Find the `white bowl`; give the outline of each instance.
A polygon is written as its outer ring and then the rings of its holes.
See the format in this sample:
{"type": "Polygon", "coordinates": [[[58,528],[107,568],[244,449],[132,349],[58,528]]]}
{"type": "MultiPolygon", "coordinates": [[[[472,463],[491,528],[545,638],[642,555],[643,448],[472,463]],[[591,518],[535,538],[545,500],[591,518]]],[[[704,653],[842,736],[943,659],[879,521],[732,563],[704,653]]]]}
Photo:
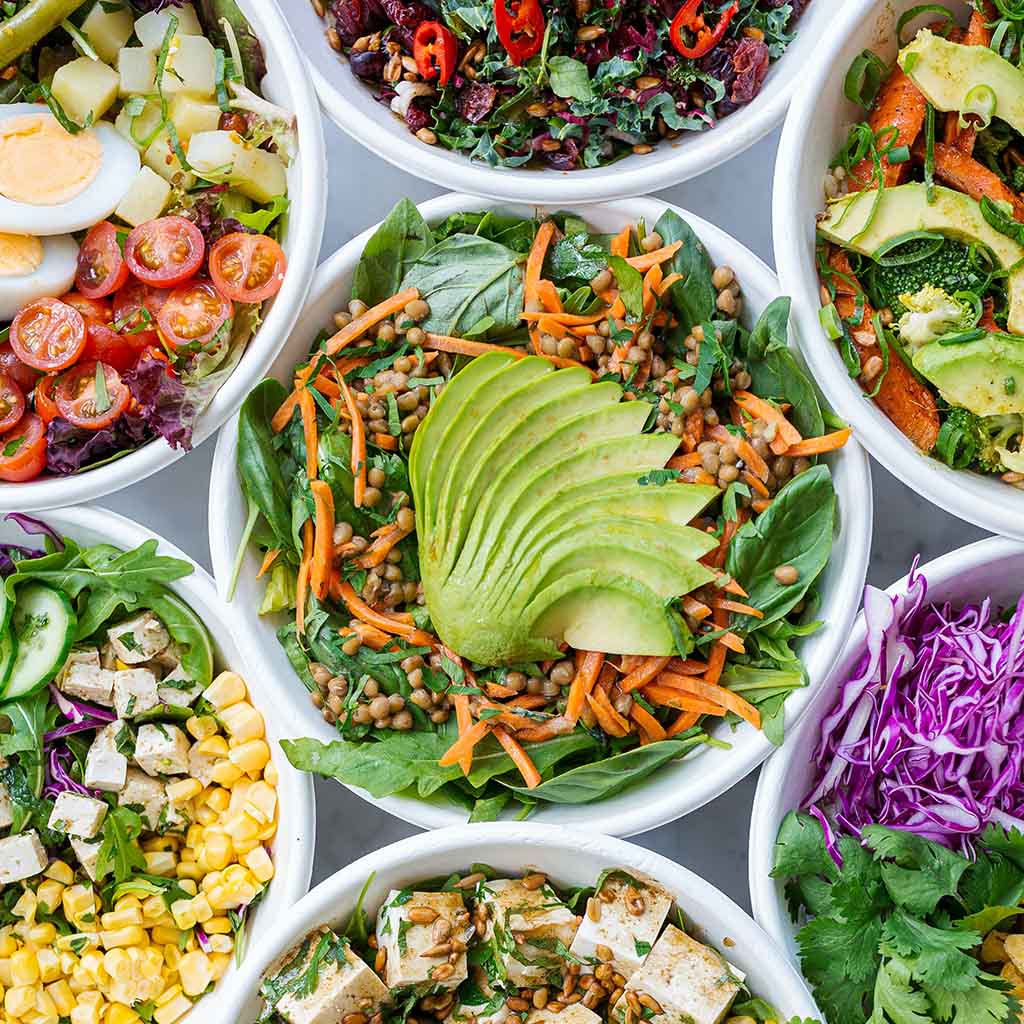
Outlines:
{"type": "MultiPolygon", "coordinates": [[[[236,410],[254,385],[265,375],[302,310],[316,266],[325,223],[327,170],[320,111],[304,59],[278,6],[265,0],[239,0],[239,5],[263,45],[268,70],[261,87],[265,97],[296,115],[298,155],[286,172],[291,205],[281,243],[289,262],[284,284],[275,298],[266,304],[263,322],[234,370],[196,423],[193,439],[194,447],[211,437],[236,410]]],[[[43,510],[92,501],[126,487],[161,470],[187,454],[158,438],[133,453],[92,470],[64,477],[48,476],[24,483],[0,482],[0,512],[43,510]]]]}
{"type": "MultiPolygon", "coordinates": [[[[289,733],[286,723],[288,702],[276,677],[264,671],[258,660],[246,654],[242,641],[244,635],[233,610],[218,597],[214,580],[190,557],[175,546],[128,519],[99,507],[84,506],[49,510],[41,518],[59,533],[84,546],[107,543],[129,550],[152,538],[158,541],[160,554],[186,560],[194,566],[194,572],[170,585],[172,590],[197,612],[212,636],[217,665],[238,671],[250,689],[254,705],[263,711],[274,763],[279,773],[279,827],[272,847],[275,875],[249,921],[246,937],[250,947],[261,934],[271,931],[308,889],[312,871],[316,822],[312,780],[291,767],[278,742],[289,733]]],[[[239,987],[241,972],[233,963],[212,994],[205,996],[182,1020],[182,1024],[221,1024],[225,1019],[220,1008],[223,997],[232,998],[239,987]]],[[[0,518],[0,542],[33,545],[42,538],[27,537],[15,523],[0,518]]]]}
{"type": "Polygon", "coordinates": [[[329,117],[356,141],[399,168],[445,188],[505,200],[571,205],[646,194],[684,181],[710,170],[744,151],[772,130],[782,119],[804,69],[826,37],[834,18],[832,7],[838,0],[813,0],[799,20],[796,38],[779,61],[773,62],[761,92],[750,104],[723,118],[715,129],[659,145],[650,155],[630,155],[608,166],[564,172],[553,169],[497,168],[436,146],[425,146],[409,132],[403,120],[374,98],[373,90],[351,73],[347,59],[338,55],[325,41],[325,23],[317,16],[310,3],[299,0],[289,12],[290,21],[310,61],[317,92],[329,117]]]}
{"type": "MultiPolygon", "coordinates": [[[[762,734],[745,726],[734,733],[723,722],[712,731],[733,745],[731,750],[704,748],[691,759],[665,766],[641,787],[591,806],[545,805],[534,812],[533,821],[590,827],[599,813],[603,830],[620,836],[640,833],[692,812],[736,784],[768,756],[773,748],[762,734]]],[[[856,612],[869,554],[872,521],[871,486],[867,457],[853,442],[829,458],[839,499],[840,523],[831,562],[822,579],[823,602],[819,614],[830,626],[804,641],[801,651],[812,685],[794,693],[786,703],[787,728],[796,722],[840,649],[856,612]]],[[[778,293],[777,280],[766,265],[723,231],[694,215],[654,199],[641,198],[586,208],[586,220],[600,232],[615,232],[642,217],[652,225],[666,209],[673,208],[687,220],[705,244],[714,262],[731,264],[744,288],[744,318],[749,324],[778,293]]],[[[209,525],[212,562],[222,595],[226,593],[247,512],[236,474],[237,416],[220,433],[211,476],[209,525]]],[[[271,371],[283,382],[290,381],[294,365],[305,358],[317,334],[347,300],[352,274],[373,227],[348,243],[325,262],[318,273],[307,309],[271,371]]],[[[263,586],[255,577],[260,561],[252,549],[245,554],[234,601],[263,663],[282,679],[295,676],[275,636],[275,628],[286,620],[284,615],[257,617],[263,586]]],[[[464,822],[465,812],[439,797],[432,801],[397,796],[376,800],[360,789],[351,791],[406,821],[428,829],[464,822]]],[[[427,222],[435,223],[460,210],[498,209],[524,216],[554,212],[550,208],[515,206],[450,194],[419,206],[427,222]]],[[[327,741],[338,737],[309,701],[305,689],[296,679],[292,694],[305,735],[327,741]]]]}
{"type": "MultiPolygon", "coordinates": [[[[848,127],[865,114],[843,96],[843,79],[853,59],[866,47],[874,50],[890,63],[897,52],[895,29],[900,14],[919,4],[916,0],[845,0],[791,105],[782,136],[775,173],[773,212],[776,263],[783,292],[792,295],[802,354],[828,400],[874,457],[896,477],[935,505],[983,529],[1024,540],[1024,493],[990,476],[950,469],[937,460],[922,455],[848,375],[835,344],[826,338],[819,322],[819,282],[815,262],[815,216],[824,208],[823,178],[833,158],[845,140],[848,127]]],[[[947,5],[956,13],[969,10],[969,4],[956,0],[947,5]]]]}
{"type": "Polygon", "coordinates": [[[749,988],[780,1011],[780,1019],[821,1017],[799,975],[750,917],[718,889],[682,866],[639,846],[603,835],[535,824],[492,823],[448,828],[407,838],[363,857],[328,878],[301,900],[278,929],[254,948],[243,967],[226,1020],[252,1024],[261,1010],[258,989],[262,974],[285,952],[319,924],[344,927],[366,880],[373,876],[363,904],[371,920],[390,889],[401,889],[424,879],[467,871],[471,863],[485,863],[503,874],[519,876],[528,865],[547,874],[555,884],[569,887],[591,885],[603,869],[617,866],[653,877],[671,893],[685,916],[689,934],[721,951],[729,961],[746,973],[749,988]]]}
{"type": "MultiPolygon", "coordinates": [[[[770,878],[775,841],[781,821],[790,810],[799,809],[813,784],[815,773],[812,758],[819,739],[821,721],[834,705],[843,680],[849,675],[863,650],[867,635],[863,613],[859,615],[850,634],[849,642],[825,684],[816,695],[799,729],[763,767],[752,810],[748,857],[749,884],[754,916],[765,930],[796,959],[795,932],[784,897],[784,879],[770,878]]],[[[991,596],[996,603],[1015,604],[1021,593],[1024,576],[1024,545],[1004,538],[989,538],[950,552],[922,566],[919,570],[927,580],[929,602],[970,603],[991,596]]],[[[906,592],[907,576],[889,586],[885,592],[893,597],[906,592]]]]}

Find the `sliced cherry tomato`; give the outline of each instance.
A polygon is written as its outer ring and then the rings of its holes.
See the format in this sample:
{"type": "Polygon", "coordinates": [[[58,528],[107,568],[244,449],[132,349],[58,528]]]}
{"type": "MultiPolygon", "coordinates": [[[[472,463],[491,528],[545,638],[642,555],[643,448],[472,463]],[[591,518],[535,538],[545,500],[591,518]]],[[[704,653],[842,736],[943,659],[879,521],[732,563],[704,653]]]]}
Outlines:
{"type": "Polygon", "coordinates": [[[226,235],[216,242],[210,251],[209,268],[214,285],[226,298],[243,303],[256,303],[274,296],[282,287],[286,266],[286,258],[279,244],[267,236],[238,232],[226,235]]]}
{"type": "Polygon", "coordinates": [[[196,280],[174,289],[161,309],[157,319],[160,333],[164,342],[174,348],[192,345],[200,347],[209,343],[227,320],[231,317],[233,310],[232,303],[209,281],[196,280]]]}
{"type": "Polygon", "coordinates": [[[82,360],[103,362],[122,373],[135,363],[141,351],[156,338],[156,330],[120,334],[107,325],[92,321],[87,321],[87,340],[82,356],[82,360]]]}
{"type": "Polygon", "coordinates": [[[60,377],[54,392],[54,400],[61,415],[77,427],[90,430],[98,430],[108,426],[116,420],[128,406],[131,396],[128,388],[114,368],[98,362],[82,362],[60,377]]]}
{"type": "Polygon", "coordinates": [[[39,371],[25,364],[18,358],[9,342],[4,342],[0,347],[0,370],[10,375],[25,393],[30,392],[39,376],[39,371]]]}
{"type": "Polygon", "coordinates": [[[125,244],[125,259],[132,274],[145,284],[161,287],[173,287],[186,281],[196,273],[202,264],[205,251],[205,244],[202,234],[197,226],[185,218],[172,215],[145,222],[130,231],[125,244]]]}
{"type": "Polygon", "coordinates": [[[54,419],[60,415],[59,411],[54,400],[54,390],[58,379],[58,375],[47,375],[40,378],[36,383],[33,396],[35,413],[48,425],[54,419]]]}
{"type": "Polygon", "coordinates": [[[78,292],[72,291],[61,297],[60,301],[78,310],[86,320],[90,319],[103,323],[111,323],[113,315],[111,303],[103,299],[96,299],[87,297],[78,292]]]}
{"type": "Polygon", "coordinates": [[[697,59],[706,55],[720,43],[729,25],[740,8],[738,0],[722,11],[714,28],[707,27],[700,9],[704,0],[686,0],[671,22],[669,36],[674,47],[681,56],[691,59],[697,59]],[[695,34],[692,45],[688,43],[684,35],[684,29],[695,34]]]}
{"type": "Polygon", "coordinates": [[[80,247],[75,281],[77,288],[85,298],[96,299],[111,294],[123,285],[128,278],[129,268],[124,259],[118,239],[118,230],[111,222],[104,221],[91,228],[80,247]]]}
{"type": "Polygon", "coordinates": [[[25,410],[25,396],[21,389],[9,374],[0,371],[0,431],[6,431],[13,427],[21,418],[25,410]]]}
{"type": "Polygon", "coordinates": [[[458,56],[458,42],[453,32],[437,21],[421,22],[415,33],[414,40],[414,56],[420,76],[426,80],[438,78],[441,85],[447,85],[455,70],[458,56]]]}
{"type": "Polygon", "coordinates": [[[543,11],[538,0],[494,0],[493,9],[496,30],[512,64],[520,65],[541,50],[546,30],[546,23],[543,11]]]}
{"type": "Polygon", "coordinates": [[[83,350],[86,339],[85,319],[78,310],[56,299],[45,297],[30,302],[17,313],[10,327],[10,341],[15,355],[25,364],[46,372],[65,368],[75,362],[83,350]]]}
{"type": "Polygon", "coordinates": [[[155,330],[156,317],[170,293],[170,289],[150,287],[133,278],[114,295],[113,308],[113,327],[121,333],[137,333],[145,331],[155,330]]]}
{"type": "Polygon", "coordinates": [[[0,436],[0,480],[11,482],[24,482],[38,476],[46,468],[46,450],[47,446],[46,427],[40,417],[32,413],[26,413],[14,428],[0,436]]]}

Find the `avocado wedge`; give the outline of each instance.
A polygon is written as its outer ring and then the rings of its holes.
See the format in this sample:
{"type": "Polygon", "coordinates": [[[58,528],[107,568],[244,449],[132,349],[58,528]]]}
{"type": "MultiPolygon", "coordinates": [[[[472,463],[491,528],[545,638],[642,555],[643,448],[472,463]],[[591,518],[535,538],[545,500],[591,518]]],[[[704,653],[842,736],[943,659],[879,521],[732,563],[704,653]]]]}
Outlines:
{"type": "Polygon", "coordinates": [[[939,389],[944,398],[952,404],[964,407],[980,416],[991,416],[1024,412],[1024,341],[997,334],[991,334],[967,344],[945,345],[934,342],[920,348],[913,357],[914,367],[939,389]]]}

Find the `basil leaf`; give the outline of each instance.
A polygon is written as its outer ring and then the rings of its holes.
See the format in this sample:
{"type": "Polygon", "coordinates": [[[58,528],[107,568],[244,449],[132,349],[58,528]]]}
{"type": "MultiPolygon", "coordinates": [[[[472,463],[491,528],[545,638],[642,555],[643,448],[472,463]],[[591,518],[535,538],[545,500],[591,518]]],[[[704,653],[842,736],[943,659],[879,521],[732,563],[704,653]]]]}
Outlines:
{"type": "Polygon", "coordinates": [[[683,244],[672,259],[665,273],[679,273],[683,277],[670,290],[672,302],[680,322],[680,330],[685,337],[696,324],[714,319],[716,312],[717,292],[712,281],[713,266],[704,245],[689,225],[675,211],[667,210],[659,219],[654,229],[666,246],[680,240],[683,244]]]}
{"type": "Polygon", "coordinates": [[[625,259],[619,256],[610,256],[609,261],[609,267],[615,276],[619,287],[619,295],[625,306],[629,319],[635,323],[643,318],[643,277],[640,272],[628,264],[625,259]]]}
{"type": "Polygon", "coordinates": [[[367,243],[354,273],[351,294],[352,298],[373,306],[395,294],[401,288],[402,282],[411,265],[433,245],[431,230],[422,217],[417,207],[409,199],[402,199],[393,208],[367,243]]]}

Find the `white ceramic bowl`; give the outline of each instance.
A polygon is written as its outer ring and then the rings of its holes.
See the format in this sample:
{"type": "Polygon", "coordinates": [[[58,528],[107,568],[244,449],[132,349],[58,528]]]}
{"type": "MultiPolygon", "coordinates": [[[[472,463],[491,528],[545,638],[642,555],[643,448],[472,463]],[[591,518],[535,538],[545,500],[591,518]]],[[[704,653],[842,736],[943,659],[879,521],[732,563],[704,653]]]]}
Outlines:
{"type": "Polygon", "coordinates": [[[628,156],[605,167],[567,172],[551,169],[497,168],[436,146],[421,144],[387,106],[374,99],[373,90],[353,75],[346,59],[332,50],[326,42],[324,22],[317,16],[310,3],[298,0],[288,18],[310,61],[317,90],[327,115],[356,141],[399,168],[448,189],[507,200],[567,205],[646,194],[691,179],[738,155],[773,129],[782,119],[803,72],[830,29],[838,0],[813,0],[799,20],[797,36],[781,59],[773,63],[761,92],[749,105],[723,118],[714,130],[684,136],[672,143],[659,145],[651,154],[628,156]]]}
{"type": "Polygon", "coordinates": [[[593,833],[535,824],[492,823],[448,828],[402,840],[359,859],[325,880],[300,901],[280,928],[255,946],[244,964],[226,1020],[252,1024],[260,1012],[258,989],[262,973],[308,932],[322,923],[343,928],[368,877],[374,875],[363,904],[371,920],[390,889],[401,889],[423,879],[466,871],[473,862],[482,862],[502,873],[519,876],[528,865],[549,875],[553,883],[569,887],[591,885],[604,868],[621,867],[650,876],[666,887],[682,910],[690,933],[724,953],[729,961],[746,973],[748,987],[780,1011],[780,1020],[821,1016],[795,969],[744,911],[708,882],[666,858],[628,842],[593,833]]]}
{"type": "MultiPolygon", "coordinates": [[[[640,787],[593,806],[547,805],[536,810],[533,821],[590,827],[598,814],[603,831],[626,836],[651,829],[695,810],[736,784],[770,754],[772,747],[762,734],[746,727],[734,733],[723,723],[715,730],[733,749],[704,748],[690,759],[663,768],[640,787]]],[[[831,562],[822,579],[823,603],[819,614],[830,626],[804,641],[802,652],[812,685],[791,695],[785,708],[788,727],[798,719],[840,649],[856,611],[868,559],[871,533],[871,486],[867,458],[859,447],[852,443],[829,459],[839,497],[840,523],[831,562]]],[[[209,514],[211,555],[218,584],[225,595],[247,516],[236,472],[237,416],[221,431],[212,471],[209,514]]],[[[347,300],[352,274],[373,227],[351,241],[324,263],[317,275],[308,306],[271,372],[283,382],[290,381],[294,365],[305,357],[316,335],[347,300]]],[[[716,263],[728,263],[734,268],[745,291],[744,316],[748,323],[779,293],[775,277],[764,263],[727,234],[693,214],[678,210],[690,223],[716,263]]],[[[263,663],[283,680],[295,677],[274,632],[285,616],[256,616],[264,587],[255,577],[260,560],[251,549],[244,558],[234,602],[263,663]]],[[[465,812],[439,797],[428,801],[399,796],[376,800],[360,789],[353,792],[419,827],[432,828],[464,822],[465,812]]],[[[588,207],[585,219],[600,232],[615,232],[642,217],[652,225],[668,206],[659,200],[643,198],[588,207]]],[[[554,211],[540,207],[515,206],[450,194],[419,206],[428,222],[435,223],[460,210],[498,209],[524,216],[554,211]]],[[[302,723],[302,735],[328,741],[338,737],[312,706],[301,683],[296,679],[290,694],[302,723]]]]}
{"type": "MultiPolygon", "coordinates": [[[[950,469],[937,460],[923,456],[864,393],[856,380],[849,378],[836,346],[826,338],[819,322],[819,283],[815,263],[815,216],[824,208],[823,177],[845,139],[848,127],[863,118],[863,111],[843,96],[843,79],[854,57],[868,47],[891,63],[897,51],[895,29],[900,14],[918,5],[917,0],[845,0],[792,102],[784,129],[775,172],[773,212],[776,263],[783,292],[792,295],[802,353],[827,399],[873,456],[896,477],[937,506],[986,530],[1024,540],[1024,493],[992,477],[950,469]]],[[[954,0],[947,5],[956,13],[969,10],[968,3],[954,0]]],[[[923,15],[910,29],[928,20],[923,15]]]]}
{"type": "MultiPolygon", "coordinates": [[[[267,0],[239,0],[239,5],[263,45],[268,71],[261,85],[264,96],[296,115],[298,154],[287,173],[290,210],[281,242],[289,263],[282,290],[266,306],[261,327],[250,342],[238,365],[198,420],[193,437],[194,447],[211,437],[236,410],[254,385],[266,374],[303,307],[316,266],[326,217],[326,163],[321,118],[315,92],[303,58],[280,8],[267,0]]],[[[0,511],[49,509],[92,501],[126,487],[153,474],[188,454],[158,439],[134,452],[93,470],[65,477],[47,476],[25,483],[0,482],[0,511]]]]}
{"type": "MultiPolygon", "coordinates": [[[[796,960],[795,931],[786,906],[783,880],[770,878],[775,840],[780,824],[788,811],[799,808],[813,785],[814,773],[812,758],[819,739],[821,722],[837,698],[842,681],[851,672],[867,641],[863,612],[853,626],[848,643],[825,684],[818,691],[800,727],[781,750],[771,757],[762,770],[752,810],[748,860],[749,882],[754,916],[775,940],[796,960]]],[[[989,538],[950,552],[924,565],[920,570],[928,582],[928,601],[940,603],[948,600],[961,605],[990,596],[998,604],[1015,604],[1024,588],[1024,544],[1001,538],[989,538]]],[[[891,597],[906,592],[906,576],[892,584],[886,591],[891,597]]]]}
{"type": "MultiPolygon", "coordinates": [[[[218,597],[214,580],[184,552],[131,520],[97,507],[86,506],[48,510],[41,518],[59,533],[84,546],[105,542],[129,550],[152,538],[158,540],[160,554],[190,561],[195,571],[170,587],[198,613],[213,638],[217,667],[232,668],[243,676],[251,692],[253,703],[264,712],[273,761],[279,772],[279,827],[272,848],[276,874],[253,914],[246,935],[249,946],[271,929],[308,890],[312,869],[315,834],[315,807],[312,779],[293,769],[277,743],[289,732],[286,725],[288,703],[278,678],[267,672],[242,644],[243,632],[235,618],[235,612],[218,597]]],[[[221,1011],[222,999],[236,997],[242,972],[233,965],[211,994],[203,998],[182,1020],[182,1024],[220,1024],[227,1019],[221,1011]]],[[[26,536],[15,523],[0,518],[0,541],[33,545],[38,539],[26,536]]]]}

